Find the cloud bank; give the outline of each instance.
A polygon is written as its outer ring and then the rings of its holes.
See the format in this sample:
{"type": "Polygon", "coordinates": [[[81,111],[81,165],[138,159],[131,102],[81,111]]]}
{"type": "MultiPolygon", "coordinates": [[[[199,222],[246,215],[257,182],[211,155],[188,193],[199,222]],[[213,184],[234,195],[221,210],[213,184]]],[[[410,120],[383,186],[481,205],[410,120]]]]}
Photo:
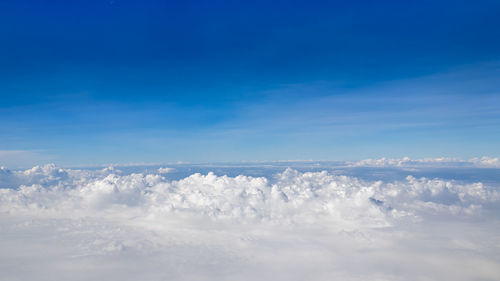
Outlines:
{"type": "MultiPolygon", "coordinates": [[[[304,172],[288,168],[269,177],[231,176],[195,173],[178,180],[168,179],[170,170],[162,168],[150,173],[128,173],[116,168],[93,170],[62,169],[51,164],[22,171],[0,170],[0,224],[3,230],[0,239],[0,278],[11,280],[50,280],[56,273],[68,280],[87,280],[91,278],[114,280],[252,280],[256,279],[301,280],[307,277],[316,280],[367,280],[495,280],[500,277],[499,194],[498,186],[480,183],[415,177],[410,175],[404,181],[368,181],[350,176],[336,175],[328,171],[304,172]]],[[[480,160],[491,164],[490,159],[480,160]]],[[[401,163],[412,163],[407,159],[401,163]]]]}
{"type": "Polygon", "coordinates": [[[500,158],[494,158],[485,156],[480,158],[473,158],[466,160],[459,159],[455,158],[435,158],[413,159],[406,157],[398,159],[391,158],[391,159],[386,158],[374,159],[367,159],[356,162],[349,163],[350,166],[356,167],[360,166],[377,167],[405,167],[418,166],[441,167],[458,167],[456,166],[465,167],[492,168],[500,168],[500,158]]]}

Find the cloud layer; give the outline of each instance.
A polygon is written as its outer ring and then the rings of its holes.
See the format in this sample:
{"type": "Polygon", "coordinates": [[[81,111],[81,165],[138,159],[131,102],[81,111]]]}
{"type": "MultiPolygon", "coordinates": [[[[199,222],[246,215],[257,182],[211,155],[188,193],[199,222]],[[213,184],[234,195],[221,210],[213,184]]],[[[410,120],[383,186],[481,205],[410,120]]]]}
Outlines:
{"type": "Polygon", "coordinates": [[[398,159],[390,159],[386,158],[374,159],[368,159],[362,160],[357,162],[349,163],[350,166],[357,167],[361,166],[376,167],[408,167],[415,166],[444,167],[468,167],[491,168],[500,168],[500,158],[494,158],[485,156],[480,158],[472,158],[468,160],[464,160],[455,158],[435,158],[413,159],[406,157],[398,159]]]}
{"type": "Polygon", "coordinates": [[[54,271],[67,272],[67,280],[108,277],[112,280],[132,280],[144,275],[147,280],[175,279],[179,280],[206,279],[249,280],[279,276],[278,280],[299,280],[306,275],[318,280],[337,278],[356,280],[370,276],[383,280],[406,280],[415,276],[420,280],[436,280],[443,279],[467,280],[476,279],[493,280],[500,277],[498,210],[500,198],[498,187],[475,182],[409,177],[402,181],[367,181],[354,177],[338,175],[326,171],[304,172],[288,168],[270,177],[234,176],[195,173],[178,180],[166,178],[171,169],[162,168],[150,173],[127,173],[115,168],[96,170],[63,169],[50,164],[22,171],[0,170],[0,188],[0,223],[4,231],[0,239],[3,278],[18,280],[34,278],[29,274],[37,274],[41,280],[49,280],[54,271]],[[14,261],[28,263],[29,270],[6,268],[14,261]],[[477,267],[474,271],[461,268],[453,273],[452,268],[460,262],[477,267]],[[426,269],[426,259],[434,259],[434,264],[426,269]],[[129,267],[138,257],[137,267],[129,267]],[[71,264],[80,266],[78,270],[70,268],[71,264]],[[399,261],[402,266],[390,264],[399,261]],[[74,270],[81,275],[69,274],[74,270]],[[90,274],[82,268],[92,269],[90,274]]]}

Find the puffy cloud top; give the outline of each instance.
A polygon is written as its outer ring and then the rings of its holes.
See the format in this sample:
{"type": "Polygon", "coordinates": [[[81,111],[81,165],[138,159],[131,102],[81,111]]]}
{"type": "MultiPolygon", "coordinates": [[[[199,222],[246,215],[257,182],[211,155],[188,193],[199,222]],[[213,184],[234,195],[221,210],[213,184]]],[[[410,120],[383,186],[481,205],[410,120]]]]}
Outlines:
{"type": "MultiPolygon", "coordinates": [[[[100,169],[63,169],[51,164],[22,171],[0,170],[0,228],[0,261],[0,280],[52,280],[55,274],[66,280],[263,280],[368,280],[499,280],[498,208],[500,197],[497,185],[410,176],[399,180],[371,181],[351,176],[339,175],[334,171],[302,172],[288,167],[268,177],[241,175],[234,176],[218,175],[212,172],[191,174],[176,180],[169,179],[163,168],[141,173],[127,172],[111,167],[100,169]]],[[[491,164],[491,159],[478,160],[491,164]]]]}
{"type": "Polygon", "coordinates": [[[1,170],[0,181],[9,189],[2,189],[0,194],[1,210],[5,212],[23,212],[36,209],[55,212],[69,216],[73,214],[99,210],[111,209],[117,206],[139,210],[145,216],[152,215],[159,216],[169,213],[187,213],[215,219],[229,219],[286,223],[313,223],[323,220],[336,221],[337,225],[344,227],[356,225],[386,226],[403,217],[415,217],[440,214],[473,214],[499,200],[498,191],[479,182],[466,184],[447,180],[408,177],[403,181],[388,182],[374,181],[364,181],[357,178],[332,174],[328,172],[301,172],[289,168],[271,178],[244,176],[218,176],[211,172],[205,175],[196,173],[179,180],[169,180],[162,175],[166,168],[160,168],[156,174],[138,173],[125,174],[119,170],[106,168],[97,171],[62,169],[51,164],[22,171],[1,170]]]}

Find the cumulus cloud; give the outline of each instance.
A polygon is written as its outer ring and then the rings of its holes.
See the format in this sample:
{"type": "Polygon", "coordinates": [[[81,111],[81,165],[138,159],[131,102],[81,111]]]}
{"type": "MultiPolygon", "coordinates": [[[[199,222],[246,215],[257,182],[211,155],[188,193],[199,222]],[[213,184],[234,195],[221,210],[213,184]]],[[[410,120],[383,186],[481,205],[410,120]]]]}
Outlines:
{"type": "Polygon", "coordinates": [[[161,168],[155,173],[126,173],[117,169],[85,170],[63,169],[51,164],[21,171],[0,170],[0,181],[5,188],[0,189],[0,223],[2,227],[0,260],[8,261],[13,254],[17,262],[28,263],[28,267],[7,270],[11,262],[2,262],[0,277],[11,280],[33,279],[50,280],[53,273],[58,272],[68,280],[82,280],[107,276],[111,280],[194,280],[252,280],[256,279],[301,280],[306,277],[316,280],[362,280],[367,278],[385,280],[406,280],[414,278],[424,280],[469,280],[473,279],[494,280],[500,278],[497,207],[500,200],[498,187],[475,182],[409,177],[401,181],[367,181],[354,177],[338,175],[326,171],[304,172],[288,168],[269,177],[231,176],[195,173],[178,180],[169,180],[162,175],[165,168],[161,168]],[[464,264],[476,269],[456,268],[456,264],[464,264]]]}
{"type": "Polygon", "coordinates": [[[498,199],[498,192],[479,183],[463,184],[446,180],[408,177],[403,182],[369,182],[352,177],[333,175],[325,171],[302,173],[289,168],[277,174],[270,180],[264,177],[254,177],[241,175],[236,177],[218,176],[211,172],[205,175],[196,173],[180,180],[169,180],[158,174],[146,174],[140,173],[124,174],[119,170],[107,168],[98,171],[62,169],[51,164],[43,166],[39,166],[23,171],[12,171],[2,168],[3,185],[11,188],[2,190],[2,208],[6,210],[21,209],[35,202],[43,210],[62,210],[63,206],[73,210],[81,208],[92,208],[105,209],[120,205],[126,207],[140,207],[145,214],[154,213],[183,212],[194,213],[216,219],[225,218],[298,223],[314,222],[320,218],[336,219],[350,223],[387,225],[389,220],[403,213],[417,216],[424,211],[436,212],[436,210],[465,212],[474,206],[478,207],[498,199]]]}

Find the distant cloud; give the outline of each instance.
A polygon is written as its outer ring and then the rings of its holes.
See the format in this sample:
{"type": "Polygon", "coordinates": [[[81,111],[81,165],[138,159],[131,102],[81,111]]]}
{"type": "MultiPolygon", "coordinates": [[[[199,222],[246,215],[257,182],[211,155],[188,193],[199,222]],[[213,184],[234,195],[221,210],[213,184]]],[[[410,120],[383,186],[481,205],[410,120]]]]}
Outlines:
{"type": "Polygon", "coordinates": [[[362,166],[375,167],[404,167],[419,166],[442,167],[458,167],[456,166],[465,167],[496,168],[500,168],[500,159],[496,158],[486,157],[487,156],[479,158],[472,158],[468,160],[464,160],[456,158],[435,158],[413,159],[406,157],[398,159],[389,158],[371,159],[367,159],[356,162],[349,163],[349,166],[358,167],[362,166]]]}
{"type": "Polygon", "coordinates": [[[162,167],[158,169],[158,173],[162,174],[166,173],[170,173],[174,171],[176,169],[172,168],[164,167],[162,169],[162,167]]]}
{"type": "Polygon", "coordinates": [[[489,167],[500,168],[500,158],[497,158],[484,157],[480,158],[473,158],[468,161],[470,161],[476,165],[482,167],[489,167]]]}

